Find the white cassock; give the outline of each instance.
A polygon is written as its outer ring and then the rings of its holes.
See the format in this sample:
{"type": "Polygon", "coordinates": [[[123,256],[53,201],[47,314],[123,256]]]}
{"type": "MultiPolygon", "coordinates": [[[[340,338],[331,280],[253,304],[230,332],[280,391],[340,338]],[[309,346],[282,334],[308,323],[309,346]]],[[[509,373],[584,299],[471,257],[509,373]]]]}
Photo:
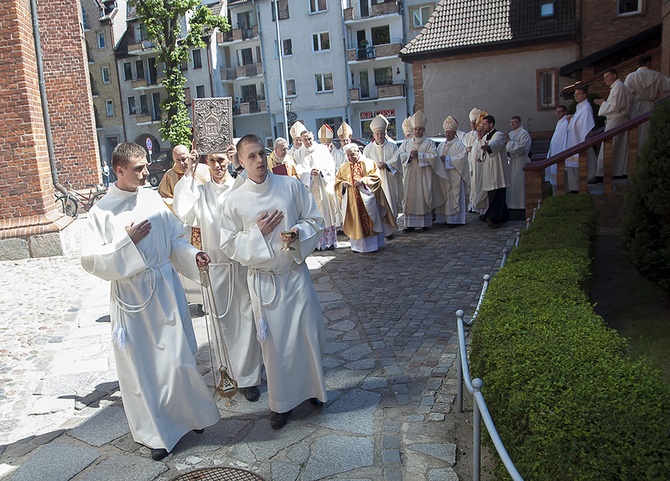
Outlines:
{"type": "MultiPolygon", "coordinates": [[[[602,103],[599,109],[598,115],[606,117],[605,133],[625,123],[630,117],[630,93],[621,80],[616,79],[610,87],[610,93],[606,101],[602,103]]],[[[613,152],[612,165],[612,175],[615,176],[627,175],[628,169],[628,136],[626,132],[613,138],[612,145],[613,152]]],[[[601,147],[597,160],[597,168],[596,175],[602,177],[604,165],[604,143],[601,147]]]]}
{"type": "Polygon", "coordinates": [[[522,126],[509,133],[509,140],[507,143],[506,148],[509,159],[509,184],[507,188],[507,205],[509,209],[525,209],[525,175],[523,169],[524,165],[530,161],[529,154],[532,145],[532,141],[530,135],[522,126]]]}
{"type": "Polygon", "coordinates": [[[299,157],[296,161],[296,170],[301,181],[313,195],[325,223],[325,231],[316,247],[321,250],[337,246],[337,227],[341,226],[341,217],[334,190],[335,170],[335,164],[332,156],[327,147],[321,144],[313,143],[311,149],[304,146],[299,150],[299,157]],[[311,175],[312,168],[320,171],[320,175],[316,176],[311,175]]]}
{"type": "MultiPolygon", "coordinates": [[[[558,120],[554,132],[552,136],[547,154],[547,159],[566,150],[567,141],[568,119],[567,115],[565,115],[558,120]]],[[[551,183],[551,185],[556,186],[557,184],[557,165],[555,164],[545,170],[545,180],[551,183]]]]}
{"type": "MultiPolygon", "coordinates": [[[[584,100],[577,104],[575,113],[569,121],[567,132],[566,150],[584,141],[588,133],[594,128],[595,124],[593,114],[593,110],[588,100],[584,100]]],[[[579,156],[575,155],[567,159],[565,163],[567,176],[568,190],[575,191],[579,191],[579,156]]],[[[593,149],[589,149],[587,155],[587,167],[591,167],[591,172],[587,173],[587,178],[591,178],[596,175],[595,168],[595,154],[593,149]]]]}
{"type": "Polygon", "coordinates": [[[192,279],[199,279],[195,257],[198,249],[190,245],[183,226],[155,191],[141,188],[134,192],[123,191],[112,185],[107,193],[89,212],[82,247],[81,264],[86,271],[111,282],[110,316],[113,331],[115,360],[124,407],[134,440],[151,448],[164,448],[170,452],[184,434],[216,423],[221,418],[217,406],[197,368],[195,358],[197,345],[184,291],[175,268],[192,279]],[[146,237],[134,244],[125,229],[129,224],[149,220],[152,228],[146,237]]]}
{"type": "Polygon", "coordinates": [[[447,199],[441,208],[436,208],[436,222],[440,223],[455,224],[466,224],[467,202],[470,186],[470,180],[468,156],[466,148],[458,138],[452,140],[443,142],[438,146],[437,150],[440,157],[444,156],[444,162],[449,181],[447,185],[447,199]]]}
{"type": "Polygon", "coordinates": [[[419,138],[410,138],[404,141],[399,150],[403,174],[403,188],[404,192],[403,209],[405,216],[405,227],[429,227],[433,224],[432,210],[442,205],[446,199],[445,189],[440,178],[447,182],[447,174],[442,161],[438,156],[434,142],[426,136],[419,138]],[[410,159],[411,150],[416,150],[418,154],[418,162],[410,159]]]}
{"type": "Polygon", "coordinates": [[[334,160],[335,166],[335,172],[337,173],[342,165],[344,165],[347,161],[347,157],[343,150],[337,148],[333,146],[331,153],[334,160]]]}
{"type": "MultiPolygon", "coordinates": [[[[231,362],[230,373],[241,388],[260,385],[262,359],[260,345],[257,341],[250,296],[247,285],[247,269],[226,256],[220,247],[221,219],[222,210],[230,193],[245,182],[246,176],[241,174],[236,178],[228,177],[222,185],[212,181],[200,186],[191,176],[181,177],[174,190],[173,212],[187,225],[200,228],[203,248],[211,258],[209,269],[216,306],[219,317],[218,321],[231,362]]],[[[218,359],[219,351],[211,346],[216,355],[217,367],[219,362],[225,365],[225,360],[218,359]]],[[[214,333],[210,333],[210,341],[215,342],[214,333]]]]}
{"type": "Polygon", "coordinates": [[[480,163],[477,162],[477,152],[473,152],[473,146],[480,141],[476,130],[472,130],[465,135],[463,143],[468,153],[468,161],[470,172],[470,192],[468,210],[482,214],[486,211],[488,205],[486,192],[482,188],[482,171],[480,163]]]}
{"type": "Polygon", "coordinates": [[[393,142],[386,141],[380,145],[373,141],[366,146],[363,151],[363,156],[372,160],[376,163],[381,181],[382,190],[385,196],[393,218],[397,218],[401,204],[401,189],[402,175],[400,158],[397,145],[393,142]],[[380,168],[380,162],[386,163],[388,170],[380,168]]]}
{"type": "MultiPolygon", "coordinates": [[[[661,93],[670,92],[670,78],[658,72],[647,67],[640,67],[634,72],[627,75],[624,84],[630,91],[632,98],[631,112],[630,117],[631,119],[653,110],[654,105],[654,101],[661,93]]],[[[638,127],[638,145],[643,146],[648,135],[648,129],[649,123],[646,122],[638,127]]]]}
{"type": "Polygon", "coordinates": [[[259,185],[249,179],[230,195],[223,211],[221,246],[227,256],[248,267],[248,284],[266,371],[270,410],[282,413],[313,397],[326,402],[326,392],[323,374],[322,361],[325,339],[323,315],[305,260],[314,250],[324,229],[324,222],[313,197],[295,178],[268,173],[266,180],[259,185]],[[276,209],[284,213],[283,220],[273,232],[264,237],[256,223],[261,214],[276,209]],[[290,245],[296,250],[283,250],[284,244],[279,233],[294,227],[299,230],[299,240],[290,245]]]}

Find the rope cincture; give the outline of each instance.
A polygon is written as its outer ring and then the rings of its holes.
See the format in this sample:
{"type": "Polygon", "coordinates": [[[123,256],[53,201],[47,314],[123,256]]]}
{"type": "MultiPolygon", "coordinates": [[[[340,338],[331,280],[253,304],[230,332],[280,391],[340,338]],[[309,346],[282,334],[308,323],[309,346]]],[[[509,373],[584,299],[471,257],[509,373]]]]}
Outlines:
{"type": "Polygon", "coordinates": [[[207,332],[209,348],[210,360],[212,367],[212,375],[214,380],[215,392],[227,399],[227,406],[232,405],[232,398],[237,392],[238,388],[237,381],[233,378],[234,374],[232,371],[231,365],[224,337],[220,331],[219,321],[227,314],[232,298],[232,285],[229,289],[229,294],[228,305],[223,315],[219,316],[214,297],[208,266],[199,266],[199,270],[204,304],[206,312],[205,318],[207,325],[207,332]],[[210,327],[215,339],[216,349],[219,361],[219,365],[216,369],[212,351],[212,344],[210,336],[210,327]],[[217,383],[215,371],[219,371],[220,381],[217,383]]]}

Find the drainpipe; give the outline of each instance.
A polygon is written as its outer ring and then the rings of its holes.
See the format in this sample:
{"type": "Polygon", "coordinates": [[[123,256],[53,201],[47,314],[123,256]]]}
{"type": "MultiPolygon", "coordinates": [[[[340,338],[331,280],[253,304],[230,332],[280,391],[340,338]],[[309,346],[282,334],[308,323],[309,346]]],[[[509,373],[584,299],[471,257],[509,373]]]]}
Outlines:
{"type": "Polygon", "coordinates": [[[35,43],[36,60],[38,73],[39,86],[46,138],[49,160],[54,187],[63,194],[67,195],[68,191],[59,181],[56,166],[56,157],[54,147],[45,85],[41,44],[38,21],[36,0],[30,0],[32,21],[33,34],[35,43]]]}

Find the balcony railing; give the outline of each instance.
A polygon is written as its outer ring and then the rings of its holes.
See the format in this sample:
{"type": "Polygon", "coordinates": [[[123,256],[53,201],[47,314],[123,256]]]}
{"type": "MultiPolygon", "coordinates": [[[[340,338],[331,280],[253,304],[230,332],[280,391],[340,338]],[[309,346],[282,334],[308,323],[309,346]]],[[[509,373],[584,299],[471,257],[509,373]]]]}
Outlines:
{"type": "Polygon", "coordinates": [[[347,49],[347,61],[353,61],[371,60],[377,58],[398,56],[399,53],[402,47],[402,42],[398,41],[393,43],[370,46],[351,48],[347,49]]]}
{"type": "Polygon", "coordinates": [[[402,97],[405,96],[405,85],[401,83],[400,84],[382,85],[375,87],[371,86],[368,90],[369,92],[369,96],[361,96],[360,88],[356,87],[349,90],[350,101],[369,100],[373,100],[398,97],[402,97]],[[375,94],[375,88],[376,90],[376,97],[375,94]]]}
{"type": "Polygon", "coordinates": [[[352,7],[344,9],[344,19],[345,21],[369,18],[385,15],[391,15],[393,14],[400,15],[401,11],[401,2],[397,1],[385,1],[387,2],[375,4],[370,7],[367,2],[363,3],[361,9],[361,3],[359,2],[352,3],[352,7]]]}
{"type": "Polygon", "coordinates": [[[222,81],[230,81],[235,80],[239,78],[246,77],[251,77],[261,75],[263,71],[262,64],[260,63],[254,63],[252,64],[244,65],[236,67],[221,67],[220,72],[222,81]]]}
{"type": "Polygon", "coordinates": [[[236,41],[253,39],[259,37],[259,31],[258,26],[252,26],[254,27],[243,29],[239,28],[230,30],[225,32],[217,32],[217,44],[226,43],[236,41]]]}
{"type": "Polygon", "coordinates": [[[259,99],[246,102],[241,102],[238,104],[234,105],[233,111],[234,115],[242,115],[254,113],[265,112],[267,109],[267,104],[265,99],[259,99]]]}
{"type": "Polygon", "coordinates": [[[153,43],[148,40],[141,41],[143,42],[132,44],[128,44],[128,54],[135,55],[139,55],[143,53],[147,53],[155,51],[155,47],[153,43]]]}

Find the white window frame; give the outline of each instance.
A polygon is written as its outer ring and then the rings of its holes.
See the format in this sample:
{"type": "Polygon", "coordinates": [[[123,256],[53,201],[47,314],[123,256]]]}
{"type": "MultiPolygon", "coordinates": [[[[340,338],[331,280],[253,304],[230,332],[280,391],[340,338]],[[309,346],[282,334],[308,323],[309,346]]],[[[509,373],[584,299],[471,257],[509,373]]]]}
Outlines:
{"type": "Polygon", "coordinates": [[[431,5],[426,5],[416,6],[412,7],[411,13],[412,19],[412,28],[423,28],[428,20],[432,14],[435,6],[431,5]],[[420,15],[423,22],[422,24],[416,24],[415,12],[422,12],[425,8],[428,12],[428,13],[424,20],[422,13],[420,15]]]}
{"type": "Polygon", "coordinates": [[[197,85],[196,88],[196,98],[205,98],[206,96],[206,94],[205,85],[197,85]],[[200,96],[200,93],[202,93],[202,96],[200,96]]]}
{"type": "Polygon", "coordinates": [[[137,114],[137,110],[136,99],[134,96],[131,96],[127,98],[128,110],[128,114],[131,115],[135,115],[137,114]]]}
{"type": "Polygon", "coordinates": [[[193,68],[196,69],[200,69],[203,67],[201,50],[199,49],[194,49],[192,50],[193,68]],[[196,58],[197,56],[198,60],[199,65],[196,65],[196,58]]]}
{"type": "Polygon", "coordinates": [[[295,79],[286,79],[285,81],[286,87],[285,85],[286,93],[286,98],[290,97],[292,98],[297,96],[296,82],[295,79]],[[292,89],[293,93],[291,93],[289,86],[292,86],[292,89]]]}
{"type": "Polygon", "coordinates": [[[282,39],[282,56],[285,57],[292,56],[293,54],[292,41],[293,40],[289,38],[287,39],[282,39]],[[285,48],[286,42],[289,42],[290,46],[291,52],[287,54],[285,48]]]}
{"type": "Polygon", "coordinates": [[[617,0],[616,3],[616,15],[619,17],[625,16],[636,15],[641,14],[643,10],[643,0],[637,0],[637,4],[638,6],[636,10],[628,12],[620,13],[621,2],[625,0],[617,0]]]}
{"type": "Polygon", "coordinates": [[[109,84],[111,81],[110,77],[109,68],[108,66],[102,66],[101,69],[101,79],[103,84],[109,84]]]}
{"type": "Polygon", "coordinates": [[[330,51],[330,45],[331,45],[329,33],[328,31],[324,32],[317,32],[312,35],[312,46],[313,52],[330,51]],[[322,35],[326,34],[328,39],[328,48],[323,48],[322,43],[322,35]],[[315,40],[318,45],[318,49],[315,49],[315,40]]]}
{"type": "Polygon", "coordinates": [[[322,74],[315,74],[316,88],[316,93],[328,93],[334,91],[334,87],[333,74],[331,73],[324,73],[322,74]],[[326,80],[329,76],[331,84],[333,84],[331,89],[326,89],[326,80]]]}
{"type": "Polygon", "coordinates": [[[536,71],[537,79],[537,107],[538,111],[554,109],[558,104],[558,73],[557,69],[540,69],[536,71]],[[548,102],[545,102],[544,99],[549,97],[552,99],[548,102]],[[550,88],[550,92],[545,92],[545,88],[550,88]],[[549,74],[547,79],[542,78],[548,74],[549,74]]]}
{"type": "Polygon", "coordinates": [[[328,0],[309,0],[309,14],[314,14],[326,12],[328,11],[328,6],[327,2],[328,0]],[[322,1],[326,7],[322,9],[320,5],[318,4],[322,1]]]}
{"type": "Polygon", "coordinates": [[[113,100],[108,98],[105,102],[105,106],[106,114],[107,117],[114,117],[114,109],[113,100]]]}
{"type": "Polygon", "coordinates": [[[97,36],[98,49],[106,49],[106,40],[104,32],[99,32],[98,31],[97,36]]]}

